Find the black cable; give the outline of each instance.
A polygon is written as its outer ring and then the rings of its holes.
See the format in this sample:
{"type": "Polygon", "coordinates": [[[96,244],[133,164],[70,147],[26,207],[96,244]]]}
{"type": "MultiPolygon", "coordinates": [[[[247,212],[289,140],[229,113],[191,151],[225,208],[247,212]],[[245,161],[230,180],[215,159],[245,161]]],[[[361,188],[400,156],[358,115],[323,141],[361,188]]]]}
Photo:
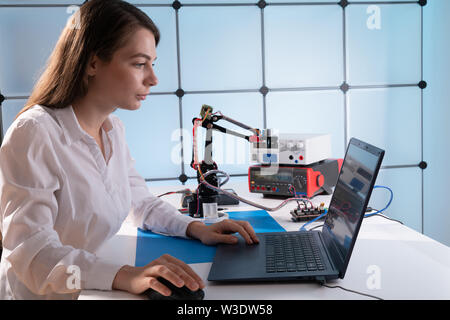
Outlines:
{"type": "MultiPolygon", "coordinates": [[[[370,218],[376,216],[382,217],[389,220],[400,223],[400,224],[404,225],[402,221],[391,218],[388,217],[379,213],[378,214],[364,218],[367,219],[365,218],[370,218]]],[[[318,225],[308,230],[309,231],[311,231],[318,228],[323,226],[323,224],[319,225],[318,225]]],[[[377,209],[372,209],[375,210],[377,209]]]]}
{"type": "Polygon", "coordinates": [[[320,224],[322,225],[318,225],[308,230],[309,231],[310,231],[323,226],[325,224],[320,224]]]}
{"type": "Polygon", "coordinates": [[[173,194],[177,194],[181,193],[187,195],[193,194],[191,193],[193,192],[189,189],[182,189],[184,190],[174,191],[170,191],[159,195],[156,197],[161,197],[167,195],[173,194]]]}
{"type": "Polygon", "coordinates": [[[364,293],[349,289],[343,287],[338,285],[336,286],[332,286],[322,283],[320,284],[323,286],[329,288],[334,288],[332,289],[338,288],[343,290],[349,292],[357,294],[368,297],[379,300],[385,300],[381,298],[376,296],[364,293]]]}
{"type": "Polygon", "coordinates": [[[387,217],[387,216],[381,214],[377,214],[372,216],[366,217],[369,218],[375,216],[379,216],[392,221],[397,222],[403,225],[404,225],[402,221],[387,217]]]}

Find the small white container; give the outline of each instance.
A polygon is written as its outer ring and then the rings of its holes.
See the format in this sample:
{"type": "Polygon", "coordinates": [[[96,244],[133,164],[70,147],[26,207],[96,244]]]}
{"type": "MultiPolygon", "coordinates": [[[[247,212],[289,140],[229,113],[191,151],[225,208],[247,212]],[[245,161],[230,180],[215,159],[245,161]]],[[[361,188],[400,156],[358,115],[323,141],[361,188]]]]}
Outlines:
{"type": "Polygon", "coordinates": [[[203,215],[205,219],[216,219],[219,217],[218,212],[218,207],[216,202],[212,202],[214,203],[203,203],[203,215]]]}

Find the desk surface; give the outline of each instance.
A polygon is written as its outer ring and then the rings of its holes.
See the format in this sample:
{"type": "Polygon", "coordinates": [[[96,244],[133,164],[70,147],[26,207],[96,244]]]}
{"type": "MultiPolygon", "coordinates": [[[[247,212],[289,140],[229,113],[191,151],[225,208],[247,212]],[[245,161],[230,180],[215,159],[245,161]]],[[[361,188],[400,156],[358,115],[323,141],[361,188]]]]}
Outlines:
{"type": "MultiPolygon", "coordinates": [[[[450,248],[405,226],[378,216],[364,219],[344,280],[331,281],[330,285],[335,285],[387,299],[450,299],[450,248]]],[[[223,300],[232,299],[285,300],[296,299],[371,299],[366,297],[338,289],[325,288],[313,283],[216,284],[206,281],[211,263],[190,264],[205,282],[205,299],[223,300]]],[[[125,221],[117,235],[109,240],[97,251],[97,255],[111,262],[135,265],[137,230],[129,222],[125,221]]],[[[79,299],[145,299],[145,297],[120,291],[83,290],[79,299]]],[[[291,202],[281,209],[270,214],[286,231],[297,231],[303,222],[292,222],[289,211],[296,206],[295,202],[291,202]]],[[[233,188],[241,196],[269,207],[274,207],[281,202],[277,200],[264,198],[260,195],[249,193],[245,183],[227,183],[226,188],[233,188]]],[[[157,195],[165,192],[183,189],[183,187],[150,187],[151,192],[157,195]]],[[[181,195],[175,194],[162,198],[180,208],[181,195]]],[[[255,210],[255,208],[242,203],[237,206],[225,206],[231,211],[255,210]]],[[[328,205],[331,196],[316,196],[312,201],[315,205],[324,202],[328,205]]],[[[311,228],[318,224],[312,224],[307,228],[311,228]]]]}

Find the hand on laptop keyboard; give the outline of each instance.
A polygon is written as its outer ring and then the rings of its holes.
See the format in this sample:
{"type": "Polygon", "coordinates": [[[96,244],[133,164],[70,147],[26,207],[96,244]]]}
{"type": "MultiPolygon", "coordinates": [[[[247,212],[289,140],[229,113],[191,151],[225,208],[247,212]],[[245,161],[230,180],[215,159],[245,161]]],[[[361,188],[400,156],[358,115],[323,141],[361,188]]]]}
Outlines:
{"type": "Polygon", "coordinates": [[[247,244],[258,244],[259,240],[256,235],[251,225],[246,221],[226,219],[214,224],[208,225],[195,221],[189,224],[186,232],[186,236],[198,239],[203,243],[207,245],[214,245],[220,243],[234,244],[238,242],[238,238],[231,234],[237,232],[243,237],[247,244]]]}

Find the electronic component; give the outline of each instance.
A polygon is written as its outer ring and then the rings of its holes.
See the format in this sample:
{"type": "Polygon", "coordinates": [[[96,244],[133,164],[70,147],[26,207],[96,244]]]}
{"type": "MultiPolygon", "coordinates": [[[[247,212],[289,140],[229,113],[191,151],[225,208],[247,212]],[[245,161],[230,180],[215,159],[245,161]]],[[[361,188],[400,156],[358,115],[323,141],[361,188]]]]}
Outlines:
{"type": "Polygon", "coordinates": [[[253,193],[261,193],[265,195],[284,196],[305,196],[309,198],[321,193],[331,194],[337,180],[340,169],[342,165],[342,159],[328,159],[320,162],[305,166],[293,166],[279,165],[276,172],[272,173],[269,166],[256,165],[249,167],[248,177],[249,187],[249,191],[253,193]]]}
{"type": "MultiPolygon", "coordinates": [[[[228,196],[221,192],[218,192],[218,200],[217,204],[220,205],[235,205],[239,204],[239,200],[235,198],[228,196]]],[[[183,208],[187,208],[188,207],[188,203],[192,201],[197,201],[197,199],[196,194],[191,192],[190,194],[186,194],[182,196],[181,204],[183,208]]],[[[232,189],[224,189],[227,191],[235,195],[237,195],[235,191],[232,189]]]]}
{"type": "Polygon", "coordinates": [[[293,217],[291,219],[295,222],[304,221],[308,221],[318,217],[326,212],[326,208],[324,207],[324,203],[321,203],[320,206],[314,206],[312,203],[300,201],[299,200],[297,208],[294,209],[290,211],[291,216],[293,217]]]}
{"type": "Polygon", "coordinates": [[[277,210],[290,201],[297,200],[297,195],[310,197],[321,192],[331,193],[331,189],[335,184],[340,167],[336,164],[338,160],[334,160],[334,165],[326,160],[330,155],[330,135],[304,134],[286,134],[278,135],[276,130],[269,129],[259,130],[224,115],[219,111],[213,113],[213,107],[203,104],[199,116],[192,119],[193,126],[193,148],[191,166],[197,173],[198,188],[186,199],[189,215],[196,217],[203,217],[203,206],[219,202],[219,191],[228,197],[234,198],[256,207],[271,211],[277,210]],[[269,193],[292,197],[284,201],[275,208],[268,208],[240,197],[221,188],[229,179],[229,175],[225,173],[226,181],[220,181],[216,174],[225,172],[219,170],[212,156],[213,131],[217,131],[244,139],[251,143],[252,149],[251,158],[263,164],[256,170],[249,168],[249,178],[252,173],[263,175],[267,178],[262,166],[276,167],[276,171],[284,165],[310,165],[315,167],[299,169],[292,169],[286,168],[282,169],[284,174],[284,170],[292,170],[290,183],[279,183],[278,179],[271,180],[274,184],[268,188],[265,181],[249,179],[249,184],[250,192],[260,191],[259,185],[251,186],[250,184],[262,183],[261,191],[265,194],[266,188],[269,193]],[[200,127],[206,128],[204,160],[200,161],[198,152],[197,131],[200,127]],[[219,126],[215,123],[222,120],[229,122],[251,132],[251,134],[247,135],[219,126]],[[280,149],[284,163],[279,163],[280,149]],[[277,156],[272,157],[272,152],[275,152],[277,156]]]}
{"type": "Polygon", "coordinates": [[[267,129],[262,131],[260,141],[252,143],[252,151],[251,161],[263,164],[274,164],[307,165],[327,159],[331,157],[331,134],[305,134],[283,133],[278,134],[273,130],[267,129]]]}

